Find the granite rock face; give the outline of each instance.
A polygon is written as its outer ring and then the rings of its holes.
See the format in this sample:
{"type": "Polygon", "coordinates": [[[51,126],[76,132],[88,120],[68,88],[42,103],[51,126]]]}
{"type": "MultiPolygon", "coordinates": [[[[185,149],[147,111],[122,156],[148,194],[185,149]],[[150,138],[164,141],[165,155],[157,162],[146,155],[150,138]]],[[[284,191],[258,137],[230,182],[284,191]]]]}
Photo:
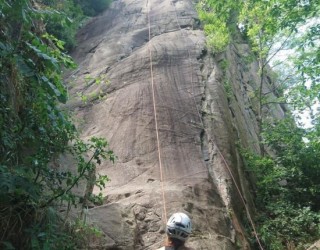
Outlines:
{"type": "MultiPolygon", "coordinates": [[[[243,199],[252,213],[247,177],[243,169],[243,164],[235,145],[238,141],[258,152],[257,125],[251,94],[257,87],[258,78],[256,62],[248,63],[243,59],[251,53],[246,44],[234,44],[224,53],[214,56],[207,52],[204,34],[201,29],[193,0],[116,0],[106,12],[92,20],[79,31],[78,45],[73,55],[79,65],[78,69],[68,76],[71,99],[68,105],[74,114],[83,138],[94,136],[105,137],[118,158],[115,164],[106,161],[98,169],[98,174],[107,174],[111,180],[103,191],[105,198],[103,205],[89,209],[87,217],[105,233],[101,249],[156,249],[162,245],[165,237],[164,231],[165,221],[172,213],[180,211],[189,214],[193,222],[193,233],[188,242],[188,246],[199,249],[237,249],[237,245],[247,249],[246,238],[239,218],[246,216],[243,199]],[[228,67],[222,67],[222,62],[228,62],[228,67]],[[231,92],[226,91],[227,82],[231,92]],[[240,199],[239,190],[244,197],[240,199]]],[[[276,112],[281,117],[283,110],[277,106],[276,112]]]]}

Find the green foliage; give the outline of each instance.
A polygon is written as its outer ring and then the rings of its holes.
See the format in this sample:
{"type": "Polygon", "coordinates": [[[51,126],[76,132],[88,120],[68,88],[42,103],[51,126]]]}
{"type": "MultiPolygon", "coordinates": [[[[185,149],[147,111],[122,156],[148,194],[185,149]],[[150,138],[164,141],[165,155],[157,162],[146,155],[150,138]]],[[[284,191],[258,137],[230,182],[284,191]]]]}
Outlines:
{"type": "Polygon", "coordinates": [[[261,227],[258,229],[263,241],[266,242],[266,249],[284,249],[289,243],[299,249],[306,249],[307,244],[316,240],[320,233],[320,229],[319,225],[320,219],[319,213],[311,211],[309,207],[298,207],[284,201],[279,200],[278,202],[272,203],[267,207],[268,217],[262,216],[260,217],[261,227]]]}
{"type": "MultiPolygon", "coordinates": [[[[319,117],[319,113],[313,108],[320,100],[319,92],[320,92],[319,76],[320,72],[320,52],[319,48],[320,42],[320,34],[319,36],[320,26],[319,21],[311,21],[311,24],[300,27],[299,30],[304,30],[301,34],[293,39],[291,47],[292,51],[292,56],[290,56],[291,70],[282,76],[289,78],[288,85],[289,91],[285,94],[290,103],[292,108],[300,112],[310,112],[312,120],[319,117]]],[[[281,67],[277,67],[277,70],[281,69],[281,67]]]]}
{"type": "Polygon", "coordinates": [[[71,226],[70,228],[71,232],[78,240],[76,249],[82,248],[83,249],[89,249],[89,243],[94,241],[96,243],[103,234],[100,230],[93,225],[88,224],[85,219],[77,219],[71,226]]]}
{"type": "Polygon", "coordinates": [[[94,16],[102,12],[106,9],[107,9],[110,4],[113,1],[111,0],[93,0],[89,1],[85,0],[73,0],[74,2],[80,6],[85,15],[90,16],[94,16]]]}
{"type": "Polygon", "coordinates": [[[46,31],[54,36],[60,40],[64,42],[64,46],[65,50],[69,51],[74,48],[76,44],[75,37],[76,33],[78,29],[85,17],[82,10],[79,6],[74,4],[73,1],[70,0],[66,1],[43,1],[44,4],[43,7],[46,11],[47,14],[44,17],[44,22],[46,26],[46,31]]]}
{"type": "Polygon", "coordinates": [[[320,210],[320,203],[318,198],[320,195],[320,182],[319,184],[320,171],[319,134],[316,129],[310,131],[298,128],[292,120],[285,119],[276,123],[277,124],[266,126],[264,135],[266,143],[274,149],[277,153],[277,163],[285,167],[287,172],[286,180],[288,181],[288,197],[292,202],[296,202],[296,199],[302,206],[310,206],[315,210],[320,210]],[[294,189],[290,189],[292,183],[294,189]]]}
{"type": "Polygon", "coordinates": [[[239,2],[235,1],[226,1],[222,2],[209,0],[203,0],[198,2],[197,9],[200,19],[204,25],[204,30],[207,37],[207,44],[210,49],[215,53],[219,52],[224,51],[226,47],[230,41],[230,37],[233,31],[235,23],[232,16],[234,12],[238,7],[239,2]]]}
{"type": "MultiPolygon", "coordinates": [[[[299,249],[304,249],[302,245],[320,236],[319,226],[320,194],[319,180],[320,176],[319,114],[312,107],[319,102],[320,48],[319,32],[320,28],[319,22],[320,4],[316,1],[297,1],[291,0],[269,1],[258,1],[254,0],[242,1],[229,0],[225,1],[201,0],[197,6],[199,16],[204,26],[204,31],[207,37],[207,45],[214,52],[223,51],[232,39],[237,39],[237,28],[243,36],[243,41],[247,41],[251,47],[259,67],[258,73],[260,78],[253,96],[257,101],[258,137],[262,156],[244,153],[247,164],[256,181],[256,193],[255,202],[260,212],[259,223],[259,232],[265,244],[266,249],[285,249],[288,244],[293,244],[299,249]],[[296,126],[295,121],[289,119],[265,125],[266,121],[263,107],[272,103],[290,103],[289,107],[300,112],[310,109],[314,126],[311,130],[305,130],[296,126]],[[275,80],[273,91],[269,91],[265,85],[267,81],[266,76],[270,76],[268,64],[280,51],[289,50],[294,56],[287,57],[285,62],[280,62],[281,70],[275,80]],[[266,150],[267,146],[273,150],[273,157],[268,156],[266,150]],[[274,93],[277,97],[270,98],[269,93],[274,93]]],[[[229,98],[230,92],[229,83],[225,81],[224,85],[229,98]]]]}
{"type": "Polygon", "coordinates": [[[259,59],[260,71],[262,80],[265,73],[265,66],[280,52],[284,50],[288,50],[290,55],[285,58],[287,62],[282,62],[275,66],[274,70],[278,71],[280,76],[276,81],[278,86],[286,86],[287,90],[285,93],[286,100],[280,102],[285,102],[290,103],[290,107],[300,111],[311,110],[311,108],[319,99],[318,95],[319,91],[319,52],[319,20],[313,16],[319,16],[320,9],[318,4],[313,1],[302,3],[290,0],[276,1],[250,1],[246,3],[246,8],[242,10],[239,21],[245,25],[244,31],[252,44],[252,47],[259,59]],[[288,71],[284,75],[281,67],[287,67],[288,71]]]}
{"type": "Polygon", "coordinates": [[[245,26],[243,30],[249,38],[254,50],[258,53],[259,57],[266,58],[269,54],[272,44],[278,41],[279,37],[277,36],[281,32],[285,38],[293,32],[297,32],[297,26],[305,22],[314,15],[314,11],[318,12],[316,5],[312,2],[306,2],[302,4],[296,1],[288,0],[283,0],[281,1],[246,1],[245,3],[239,12],[239,23],[241,23],[245,26]]]}
{"type": "MultiPolygon", "coordinates": [[[[74,244],[69,234],[65,234],[69,230],[61,231],[62,226],[61,218],[53,207],[58,204],[76,205],[80,198],[71,191],[82,180],[90,181],[90,175],[95,172],[96,166],[106,159],[113,161],[115,158],[106,141],[100,138],[93,138],[86,142],[80,140],[70,117],[60,108],[59,103],[67,102],[68,94],[61,75],[64,68],[74,68],[75,64],[69,56],[63,52],[63,42],[45,31],[43,21],[49,12],[37,6],[32,6],[32,2],[28,0],[15,1],[5,0],[1,6],[0,21],[2,35],[0,39],[0,139],[0,229],[0,237],[4,243],[0,247],[24,249],[75,249],[74,244]],[[73,171],[62,168],[58,157],[63,154],[69,155],[71,163],[77,168],[73,171]]],[[[105,176],[100,176],[94,184],[102,189],[109,178],[105,176]]]]}
{"type": "Polygon", "coordinates": [[[264,127],[264,134],[265,142],[276,154],[276,158],[256,156],[250,153],[243,153],[247,163],[248,169],[253,172],[256,179],[256,194],[255,201],[260,213],[258,220],[259,233],[267,248],[265,249],[284,249],[287,242],[293,244],[299,249],[305,249],[305,244],[313,241],[320,237],[320,226],[319,228],[320,217],[319,213],[320,209],[319,196],[320,198],[320,185],[319,181],[320,175],[320,139],[319,127],[310,130],[306,130],[297,127],[292,119],[285,119],[264,127]]]}
{"type": "MultiPolygon", "coordinates": [[[[98,99],[99,100],[100,100],[107,97],[106,93],[105,93],[101,90],[99,90],[86,95],[81,92],[77,92],[77,95],[81,101],[85,104],[86,104],[90,101],[91,102],[98,99]]],[[[99,85],[103,84],[107,86],[111,83],[110,82],[107,78],[105,74],[102,74],[95,78],[89,75],[85,76],[84,81],[85,79],[86,86],[89,86],[93,84],[99,85]]]]}
{"type": "Polygon", "coordinates": [[[217,53],[222,51],[225,49],[229,42],[229,34],[228,29],[226,25],[227,24],[223,22],[213,13],[207,12],[200,9],[199,10],[199,16],[200,20],[204,23],[204,30],[207,37],[207,45],[212,51],[217,53]]]}
{"type": "Polygon", "coordinates": [[[55,209],[49,207],[43,210],[41,214],[38,214],[35,221],[31,224],[32,226],[26,230],[29,236],[30,240],[29,244],[31,245],[31,249],[77,249],[76,241],[72,238],[72,234],[65,233],[69,230],[64,224],[61,218],[55,209]]]}
{"type": "Polygon", "coordinates": [[[44,23],[46,27],[47,32],[53,35],[64,42],[64,46],[65,50],[69,51],[73,49],[76,45],[75,35],[78,29],[86,18],[86,16],[95,16],[103,11],[108,8],[112,0],[93,0],[89,1],[85,0],[67,0],[63,1],[57,0],[40,0],[41,7],[44,11],[45,15],[43,17],[44,23]]]}
{"type": "MultiPolygon", "coordinates": [[[[271,1],[258,1],[254,0],[244,1],[240,1],[230,0],[226,1],[200,0],[197,6],[200,19],[204,25],[204,30],[207,36],[207,43],[213,52],[219,52],[224,50],[230,41],[230,37],[237,37],[238,32],[234,32],[237,28],[250,45],[257,58],[259,65],[260,82],[256,97],[259,103],[258,112],[259,120],[262,121],[262,106],[269,102],[262,100],[264,94],[262,90],[265,81],[266,71],[266,67],[270,61],[281,51],[290,49],[291,53],[295,55],[285,59],[290,62],[285,65],[290,69],[285,77],[280,78],[277,82],[277,86],[283,86],[283,80],[290,91],[286,95],[291,97],[286,102],[293,104],[293,107],[302,110],[308,109],[319,100],[318,94],[320,89],[319,84],[320,64],[319,19],[320,11],[319,4],[315,1],[295,1],[291,0],[271,1]],[[304,105],[304,100],[308,101],[304,105]]],[[[278,101],[283,103],[283,99],[278,101]]],[[[279,65],[283,65],[282,61],[279,65]]]]}

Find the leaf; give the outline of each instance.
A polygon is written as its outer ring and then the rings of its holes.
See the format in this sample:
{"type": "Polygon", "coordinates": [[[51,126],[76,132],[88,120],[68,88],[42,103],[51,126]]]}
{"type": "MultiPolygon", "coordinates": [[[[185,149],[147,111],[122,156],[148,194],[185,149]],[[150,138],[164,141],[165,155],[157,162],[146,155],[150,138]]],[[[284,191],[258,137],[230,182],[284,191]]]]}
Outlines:
{"type": "Polygon", "coordinates": [[[28,47],[32,49],[38,56],[39,57],[52,63],[52,65],[58,69],[59,68],[57,59],[56,59],[41,51],[41,50],[27,42],[28,47]]]}
{"type": "Polygon", "coordinates": [[[66,95],[62,94],[58,88],[53,84],[50,81],[46,76],[42,76],[41,79],[45,84],[46,82],[46,85],[51,93],[52,94],[56,97],[57,97],[58,100],[63,103],[66,103],[67,99],[66,95]]]}
{"type": "Polygon", "coordinates": [[[10,243],[12,242],[3,241],[2,243],[5,247],[6,250],[15,250],[15,247],[10,243]]]}
{"type": "Polygon", "coordinates": [[[4,43],[0,42],[0,47],[2,50],[6,50],[6,45],[4,43]]]}
{"type": "Polygon", "coordinates": [[[32,249],[40,249],[40,244],[37,238],[36,237],[32,237],[31,242],[32,249]]]}
{"type": "Polygon", "coordinates": [[[0,56],[6,56],[11,53],[12,53],[13,49],[11,45],[12,44],[8,44],[0,42],[0,56]]]}
{"type": "Polygon", "coordinates": [[[62,51],[64,48],[64,44],[66,43],[60,40],[59,39],[56,43],[57,47],[61,49],[62,51]]]}
{"type": "Polygon", "coordinates": [[[45,250],[50,250],[51,249],[49,241],[48,240],[46,241],[45,242],[42,249],[45,250]]]}
{"type": "Polygon", "coordinates": [[[3,172],[1,172],[0,179],[0,192],[3,193],[10,193],[14,190],[15,186],[13,182],[14,177],[10,174],[11,173],[6,172],[7,170],[3,172]]]}
{"type": "Polygon", "coordinates": [[[46,236],[47,234],[45,232],[41,232],[39,233],[38,234],[38,238],[41,238],[46,236]]]}
{"type": "Polygon", "coordinates": [[[67,17],[66,19],[67,25],[69,25],[73,23],[73,20],[71,18],[67,17]]]}
{"type": "Polygon", "coordinates": [[[19,57],[16,58],[17,62],[17,65],[20,72],[23,76],[28,77],[34,76],[35,74],[34,70],[30,68],[24,60],[23,58],[19,57]]]}
{"type": "Polygon", "coordinates": [[[25,11],[26,10],[22,9],[22,17],[24,22],[28,22],[25,11]]]}

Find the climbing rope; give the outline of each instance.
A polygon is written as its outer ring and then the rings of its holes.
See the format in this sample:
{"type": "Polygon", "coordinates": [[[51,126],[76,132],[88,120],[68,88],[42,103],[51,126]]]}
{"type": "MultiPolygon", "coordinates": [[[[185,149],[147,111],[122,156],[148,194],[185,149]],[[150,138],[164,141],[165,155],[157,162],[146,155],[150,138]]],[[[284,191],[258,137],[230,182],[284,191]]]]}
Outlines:
{"type": "Polygon", "coordinates": [[[163,211],[165,223],[167,222],[167,216],[166,203],[164,185],[164,177],[162,165],[161,150],[159,137],[159,133],[157,117],[156,101],[155,96],[154,80],[153,75],[152,55],[151,46],[151,31],[150,10],[150,0],[147,3],[148,27],[149,39],[148,46],[150,65],[151,85],[152,89],[152,93],[153,107],[155,124],[156,136],[158,153],[158,157],[160,174],[160,178],[162,195],[163,207],[163,211]]]}
{"type": "MultiPolygon", "coordinates": [[[[149,38],[148,47],[150,66],[151,83],[152,91],[153,108],[154,114],[156,135],[158,154],[159,167],[160,173],[160,178],[162,194],[164,220],[167,221],[166,201],[165,197],[164,182],[164,177],[162,163],[160,142],[159,137],[159,133],[157,117],[156,101],[155,96],[155,91],[153,73],[152,57],[151,44],[151,32],[150,9],[150,0],[147,3],[148,27],[149,38]]],[[[262,246],[249,210],[245,200],[240,189],[232,172],[225,158],[216,143],[213,140],[213,144],[216,148],[224,164],[228,171],[240,197],[246,210],[247,216],[251,225],[256,239],[258,243],[261,250],[263,250],[262,246]]],[[[191,72],[191,79],[192,93],[191,93],[203,130],[205,130],[203,120],[196,102],[194,91],[194,86],[193,79],[191,55],[189,48],[187,48],[191,72]]],[[[178,19],[177,11],[173,2],[170,1],[174,8],[177,23],[181,32],[182,36],[186,39],[178,19]]]]}
{"type": "MultiPolygon", "coordinates": [[[[219,148],[215,142],[215,140],[213,140],[213,144],[217,150],[221,158],[231,177],[233,181],[241,200],[244,206],[250,223],[254,234],[258,244],[261,250],[263,250],[263,248],[260,240],[257,233],[255,225],[253,221],[248,207],[240,189],[232,172],[225,158],[221,152],[219,148]]],[[[192,95],[193,99],[202,127],[203,130],[206,131],[202,117],[200,113],[200,111],[196,102],[194,91],[192,64],[191,54],[189,48],[187,48],[188,52],[189,61],[191,70],[191,77],[192,95]]],[[[180,24],[176,8],[173,2],[171,1],[170,0],[171,5],[173,5],[175,13],[176,20],[182,35],[186,41],[186,37],[180,24]]]]}

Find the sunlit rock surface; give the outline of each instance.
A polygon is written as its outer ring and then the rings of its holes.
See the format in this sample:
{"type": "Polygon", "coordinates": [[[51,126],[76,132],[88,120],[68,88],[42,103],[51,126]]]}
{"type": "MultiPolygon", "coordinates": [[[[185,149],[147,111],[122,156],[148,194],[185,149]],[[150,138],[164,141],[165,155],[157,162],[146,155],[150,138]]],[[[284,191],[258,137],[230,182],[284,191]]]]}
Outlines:
{"type": "MultiPolygon", "coordinates": [[[[188,242],[188,246],[200,249],[227,249],[248,248],[240,218],[246,218],[244,206],[234,182],[235,181],[252,213],[247,177],[243,169],[243,163],[235,146],[238,141],[258,152],[257,124],[250,95],[256,90],[258,81],[257,64],[244,59],[251,53],[247,45],[234,43],[222,54],[213,56],[205,49],[205,38],[199,22],[193,1],[148,0],[116,0],[106,12],[90,21],[78,34],[78,45],[73,55],[80,67],[68,77],[71,99],[68,105],[73,112],[83,139],[93,136],[106,137],[118,158],[115,164],[106,161],[98,168],[98,173],[108,175],[111,180],[103,191],[105,197],[103,205],[89,209],[88,218],[104,232],[101,249],[156,249],[162,245],[164,240],[165,215],[180,211],[189,214],[193,222],[193,233],[188,242]],[[151,39],[149,41],[149,19],[151,39]],[[157,132],[159,140],[158,149],[157,132]]],[[[282,116],[282,111],[278,106],[274,111],[276,115],[282,116]]],[[[265,84],[267,92],[269,83],[265,84]]]]}

